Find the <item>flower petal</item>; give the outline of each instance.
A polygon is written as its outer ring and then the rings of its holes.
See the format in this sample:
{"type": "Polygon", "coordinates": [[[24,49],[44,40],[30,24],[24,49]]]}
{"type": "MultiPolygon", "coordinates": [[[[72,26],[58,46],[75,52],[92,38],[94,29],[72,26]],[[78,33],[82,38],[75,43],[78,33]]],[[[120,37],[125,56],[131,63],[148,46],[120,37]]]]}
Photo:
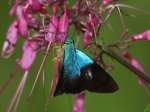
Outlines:
{"type": "Polygon", "coordinates": [[[29,0],[29,3],[32,9],[33,10],[37,12],[40,11],[41,7],[41,4],[35,0],[29,0]]]}
{"type": "Polygon", "coordinates": [[[81,93],[81,94],[76,95],[76,98],[73,109],[73,112],[84,112],[84,105],[85,99],[84,101],[85,97],[85,93],[81,93]]]}
{"type": "Polygon", "coordinates": [[[18,60],[18,64],[20,65],[22,69],[27,70],[29,70],[32,65],[33,65],[34,61],[36,58],[38,50],[36,49],[40,41],[36,40],[29,40],[25,42],[23,48],[24,53],[23,54],[21,60],[18,60]]]}
{"type": "Polygon", "coordinates": [[[10,11],[10,16],[13,16],[16,12],[16,10],[19,4],[20,4],[19,0],[18,2],[17,0],[15,4],[10,11]]]}
{"type": "Polygon", "coordinates": [[[17,18],[10,26],[7,32],[7,38],[6,36],[7,39],[4,43],[2,51],[2,56],[5,58],[9,58],[13,52],[14,50],[14,48],[17,42],[18,38],[18,27],[17,27],[19,22],[18,22],[17,18]]]}
{"type": "Polygon", "coordinates": [[[112,2],[112,0],[103,0],[102,2],[102,6],[106,5],[112,2]]]}
{"type": "Polygon", "coordinates": [[[27,10],[25,9],[22,10],[22,15],[19,25],[19,33],[22,35],[20,36],[27,37],[28,35],[28,25],[26,19],[27,10]]]}
{"type": "Polygon", "coordinates": [[[150,42],[150,30],[148,30],[144,32],[143,33],[132,36],[131,40],[136,41],[136,40],[145,39],[149,42],[150,42]]]}
{"type": "Polygon", "coordinates": [[[51,43],[56,42],[56,36],[58,24],[58,17],[57,19],[56,15],[58,8],[56,5],[54,8],[53,6],[53,15],[49,24],[48,32],[46,37],[45,38],[47,41],[51,43]]]}
{"type": "Polygon", "coordinates": [[[65,6],[63,7],[64,13],[61,17],[59,21],[59,25],[58,26],[59,32],[58,36],[59,42],[63,43],[65,40],[68,33],[69,23],[69,18],[67,12],[67,6],[65,6]]]}
{"type": "MultiPolygon", "coordinates": [[[[131,65],[132,65],[139,69],[140,71],[145,72],[145,71],[141,64],[130,55],[126,52],[123,52],[123,55],[130,60],[131,65]]],[[[138,76],[139,82],[139,83],[143,85],[146,84],[146,81],[143,79],[139,77],[138,76]]]]}

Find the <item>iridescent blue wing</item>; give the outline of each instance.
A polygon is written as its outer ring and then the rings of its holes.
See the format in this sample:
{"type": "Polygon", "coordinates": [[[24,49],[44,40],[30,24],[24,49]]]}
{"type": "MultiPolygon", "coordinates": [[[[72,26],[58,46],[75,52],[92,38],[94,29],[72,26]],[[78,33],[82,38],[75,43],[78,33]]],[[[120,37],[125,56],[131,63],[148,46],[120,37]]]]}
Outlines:
{"type": "Polygon", "coordinates": [[[71,94],[77,94],[82,92],[86,90],[93,92],[100,93],[109,93],[114,92],[118,90],[118,86],[116,83],[107,72],[85,54],[82,52],[78,50],[76,50],[76,57],[75,62],[69,65],[64,65],[63,63],[63,66],[58,82],[54,95],[54,97],[60,95],[64,93],[71,94]]]}

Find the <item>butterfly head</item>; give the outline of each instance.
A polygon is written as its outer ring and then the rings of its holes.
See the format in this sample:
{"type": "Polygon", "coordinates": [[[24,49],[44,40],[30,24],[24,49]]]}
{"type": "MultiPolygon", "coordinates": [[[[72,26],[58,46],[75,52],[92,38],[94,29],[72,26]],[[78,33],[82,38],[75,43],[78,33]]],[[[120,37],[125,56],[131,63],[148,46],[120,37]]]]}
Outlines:
{"type": "Polygon", "coordinates": [[[67,37],[64,43],[66,46],[74,45],[74,41],[71,37],[67,37]]]}

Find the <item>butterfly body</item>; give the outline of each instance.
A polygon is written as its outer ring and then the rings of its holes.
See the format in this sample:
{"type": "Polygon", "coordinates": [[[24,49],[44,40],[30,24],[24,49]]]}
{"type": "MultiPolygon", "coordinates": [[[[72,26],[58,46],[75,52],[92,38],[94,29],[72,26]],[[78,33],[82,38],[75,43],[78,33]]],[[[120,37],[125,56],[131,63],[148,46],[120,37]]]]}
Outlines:
{"type": "Polygon", "coordinates": [[[64,93],[71,94],[77,94],[82,92],[86,90],[93,92],[102,93],[109,93],[114,92],[118,90],[118,86],[114,80],[110,77],[108,73],[95,62],[85,54],[79,50],[78,50],[75,48],[73,40],[69,37],[68,36],[65,42],[65,45],[63,59],[63,63],[61,71],[59,77],[58,83],[55,90],[54,97],[60,95],[64,93]]]}

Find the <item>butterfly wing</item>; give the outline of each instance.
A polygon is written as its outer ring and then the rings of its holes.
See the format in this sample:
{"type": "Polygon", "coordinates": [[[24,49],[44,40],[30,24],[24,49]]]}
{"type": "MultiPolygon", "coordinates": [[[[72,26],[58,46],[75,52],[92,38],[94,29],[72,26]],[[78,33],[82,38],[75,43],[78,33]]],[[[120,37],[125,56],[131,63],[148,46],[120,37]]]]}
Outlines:
{"type": "Polygon", "coordinates": [[[107,72],[91,59],[85,54],[82,52],[78,50],[76,50],[76,60],[75,62],[71,64],[66,66],[63,65],[62,71],[59,78],[57,86],[55,91],[54,96],[56,96],[60,95],[64,93],[71,94],[77,94],[82,92],[86,90],[93,92],[102,93],[109,93],[114,92],[118,90],[118,86],[116,83],[107,72]]]}

